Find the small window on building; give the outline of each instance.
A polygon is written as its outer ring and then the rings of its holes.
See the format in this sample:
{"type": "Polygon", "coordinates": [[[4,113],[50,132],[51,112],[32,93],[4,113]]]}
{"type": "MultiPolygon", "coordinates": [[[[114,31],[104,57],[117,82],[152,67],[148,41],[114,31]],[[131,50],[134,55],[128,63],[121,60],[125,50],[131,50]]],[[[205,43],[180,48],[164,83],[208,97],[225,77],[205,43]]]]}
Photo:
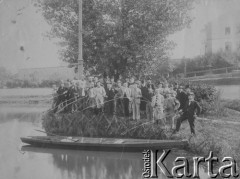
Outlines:
{"type": "Polygon", "coordinates": [[[225,27],[225,35],[230,35],[231,31],[231,28],[229,27],[225,27]]]}
{"type": "Polygon", "coordinates": [[[232,43],[230,42],[225,42],[225,51],[231,51],[232,45],[232,43]]]}

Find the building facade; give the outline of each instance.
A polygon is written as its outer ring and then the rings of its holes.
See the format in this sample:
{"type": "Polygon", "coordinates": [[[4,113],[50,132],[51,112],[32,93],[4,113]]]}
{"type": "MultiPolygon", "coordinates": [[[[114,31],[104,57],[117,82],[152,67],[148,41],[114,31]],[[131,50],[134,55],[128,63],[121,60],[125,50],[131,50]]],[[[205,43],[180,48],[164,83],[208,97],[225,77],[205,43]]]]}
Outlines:
{"type": "Polygon", "coordinates": [[[240,12],[235,12],[233,13],[225,14],[214,20],[205,25],[205,27],[203,31],[202,31],[205,35],[205,39],[204,37],[203,42],[204,54],[209,54],[216,53],[220,51],[224,52],[239,53],[240,47],[240,23],[239,18],[240,12]]]}

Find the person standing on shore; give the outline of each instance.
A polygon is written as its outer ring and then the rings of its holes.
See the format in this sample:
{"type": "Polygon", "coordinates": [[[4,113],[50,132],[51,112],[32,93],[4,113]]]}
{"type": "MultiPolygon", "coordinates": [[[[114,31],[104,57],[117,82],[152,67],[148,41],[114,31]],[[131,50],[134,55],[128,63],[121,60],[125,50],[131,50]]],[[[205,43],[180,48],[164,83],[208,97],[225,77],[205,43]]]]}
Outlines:
{"type": "Polygon", "coordinates": [[[152,105],[153,111],[153,118],[154,122],[156,122],[161,121],[162,125],[165,126],[164,113],[163,114],[164,100],[164,96],[159,92],[161,91],[157,90],[156,89],[155,94],[152,98],[151,107],[152,105]]]}
{"type": "Polygon", "coordinates": [[[129,103],[131,96],[131,91],[129,87],[128,89],[128,85],[126,81],[124,84],[123,82],[123,89],[122,87],[123,93],[123,98],[124,112],[125,117],[129,117],[129,103]]]}
{"type": "MultiPolygon", "coordinates": [[[[128,86],[131,91],[133,90],[135,81],[134,77],[131,77],[129,81],[129,86],[128,86]]],[[[129,104],[130,102],[129,107],[130,105],[129,109],[129,113],[132,113],[132,102],[130,99],[130,101],[129,104]]]]}
{"type": "Polygon", "coordinates": [[[113,115],[114,111],[114,102],[115,90],[113,88],[111,83],[107,83],[107,87],[105,91],[106,91],[106,102],[104,106],[105,106],[105,111],[108,113],[106,114],[113,115]]]}
{"type": "Polygon", "coordinates": [[[154,90],[158,93],[163,94],[163,83],[161,82],[159,82],[156,89],[154,90]]]}
{"type": "Polygon", "coordinates": [[[64,83],[62,80],[61,83],[57,91],[56,90],[57,96],[57,100],[55,104],[55,106],[53,112],[56,113],[58,109],[59,105],[63,104],[61,105],[63,105],[65,98],[65,94],[67,93],[67,89],[64,85],[64,83]]]}
{"type": "Polygon", "coordinates": [[[151,88],[154,92],[155,88],[155,87],[151,80],[151,78],[148,78],[146,85],[148,89],[151,88]]]}
{"type": "Polygon", "coordinates": [[[154,90],[152,89],[152,85],[148,85],[147,88],[147,92],[145,97],[146,99],[144,100],[148,101],[146,103],[146,113],[147,119],[148,121],[152,121],[153,119],[153,108],[151,104],[152,102],[152,98],[154,94],[154,90]]]}
{"type": "Polygon", "coordinates": [[[88,95],[89,99],[88,100],[88,105],[92,111],[93,113],[93,111],[96,106],[96,102],[95,98],[96,94],[95,93],[94,82],[90,82],[89,84],[88,95]]]}
{"type": "Polygon", "coordinates": [[[75,110],[76,96],[77,92],[76,88],[75,83],[74,81],[71,81],[70,86],[67,93],[67,97],[68,101],[67,104],[68,106],[66,108],[68,112],[73,112],[75,110]]]}
{"type": "Polygon", "coordinates": [[[124,112],[123,97],[123,89],[122,84],[120,80],[119,81],[118,79],[117,84],[115,88],[115,106],[114,104],[115,108],[114,106],[115,110],[115,116],[116,114],[120,115],[118,114],[123,114],[124,112]]]}
{"type": "Polygon", "coordinates": [[[175,126],[175,122],[176,112],[179,107],[180,107],[180,103],[179,102],[176,98],[171,95],[173,95],[172,92],[168,92],[166,95],[166,99],[164,101],[164,105],[166,120],[166,122],[170,124],[170,128],[172,128],[172,130],[175,126]]]}
{"type": "Polygon", "coordinates": [[[141,90],[138,87],[138,81],[136,81],[133,86],[131,90],[131,96],[132,106],[133,116],[133,120],[140,120],[140,100],[142,96],[141,90]]]}
{"type": "Polygon", "coordinates": [[[142,96],[140,106],[140,113],[143,115],[145,115],[146,111],[146,105],[147,103],[146,98],[148,91],[148,89],[144,80],[143,79],[142,83],[139,84],[140,87],[139,87],[141,90],[142,96]]]}
{"type": "Polygon", "coordinates": [[[201,108],[199,104],[194,99],[195,96],[193,92],[189,92],[188,96],[188,100],[183,109],[178,112],[183,112],[182,116],[179,118],[177,120],[176,128],[173,133],[174,134],[180,130],[181,124],[184,120],[188,120],[191,132],[191,134],[195,135],[195,128],[194,124],[195,120],[197,117],[201,112],[201,108]]]}
{"type": "Polygon", "coordinates": [[[101,82],[99,81],[95,84],[98,86],[96,86],[94,91],[95,91],[96,107],[96,111],[97,109],[96,113],[98,114],[99,112],[103,112],[104,103],[104,99],[106,95],[105,89],[101,86],[101,82]]]}
{"type": "Polygon", "coordinates": [[[167,95],[170,91],[168,82],[166,81],[163,85],[163,96],[166,97],[166,93],[167,95]]]}
{"type": "Polygon", "coordinates": [[[188,100],[188,96],[187,95],[183,89],[183,86],[179,86],[179,92],[176,97],[180,103],[180,105],[179,110],[183,109],[185,105],[188,100]]]}

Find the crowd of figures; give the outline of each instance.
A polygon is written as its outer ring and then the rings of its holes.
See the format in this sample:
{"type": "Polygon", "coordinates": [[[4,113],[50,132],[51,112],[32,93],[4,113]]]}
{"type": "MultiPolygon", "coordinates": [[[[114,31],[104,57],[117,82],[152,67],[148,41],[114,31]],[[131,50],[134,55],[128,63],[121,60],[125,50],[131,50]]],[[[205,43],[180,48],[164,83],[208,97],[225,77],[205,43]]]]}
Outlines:
{"type": "Polygon", "coordinates": [[[97,77],[88,77],[88,80],[77,80],[62,82],[60,86],[56,89],[53,106],[54,113],[62,112],[67,113],[71,112],[89,110],[94,114],[102,113],[107,115],[118,116],[123,116],[129,119],[136,120],[140,120],[140,118],[145,118],[149,121],[159,123],[164,126],[168,123],[171,128],[175,128],[176,133],[179,129],[183,120],[188,120],[191,129],[191,133],[195,134],[194,125],[194,121],[197,115],[201,112],[201,108],[198,103],[194,99],[194,95],[189,86],[181,86],[176,83],[170,84],[166,81],[153,84],[150,78],[142,81],[132,78],[128,78],[124,80],[112,78],[100,79],[97,77]]]}

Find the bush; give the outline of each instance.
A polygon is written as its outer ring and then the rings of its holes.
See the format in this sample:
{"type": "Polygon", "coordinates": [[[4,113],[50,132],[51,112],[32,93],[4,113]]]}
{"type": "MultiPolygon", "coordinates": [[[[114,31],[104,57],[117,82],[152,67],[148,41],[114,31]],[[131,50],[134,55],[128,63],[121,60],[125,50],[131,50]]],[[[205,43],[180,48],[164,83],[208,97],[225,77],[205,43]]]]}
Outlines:
{"type": "Polygon", "coordinates": [[[136,121],[132,121],[126,118],[122,117],[113,116],[109,116],[101,114],[97,115],[93,115],[90,110],[86,112],[82,112],[59,114],[55,114],[51,112],[46,113],[43,117],[43,127],[46,132],[60,135],[71,136],[94,137],[100,137],[123,138],[130,138],[153,139],[167,139],[166,133],[166,129],[162,129],[162,125],[153,125],[152,121],[142,121],[144,120],[136,121]]]}
{"type": "Polygon", "coordinates": [[[221,108],[221,106],[219,106],[220,102],[220,94],[216,88],[212,85],[206,84],[202,82],[193,82],[186,80],[180,80],[172,79],[171,78],[170,83],[174,83],[176,82],[180,85],[184,86],[189,85],[190,88],[195,95],[195,100],[198,101],[202,108],[202,114],[212,113],[215,112],[221,108]]]}

